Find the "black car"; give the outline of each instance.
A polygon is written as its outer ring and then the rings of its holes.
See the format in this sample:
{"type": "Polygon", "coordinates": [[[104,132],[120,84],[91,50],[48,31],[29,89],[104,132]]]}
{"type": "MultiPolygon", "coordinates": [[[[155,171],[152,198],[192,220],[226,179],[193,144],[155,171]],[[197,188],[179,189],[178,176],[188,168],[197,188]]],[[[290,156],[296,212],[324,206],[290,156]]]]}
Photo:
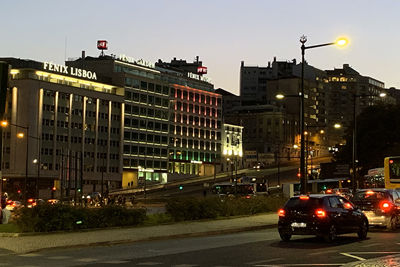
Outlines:
{"type": "Polygon", "coordinates": [[[374,188],[372,189],[363,189],[356,192],[352,198],[352,202],[359,208],[360,208],[367,217],[371,226],[381,226],[385,227],[390,230],[395,230],[400,221],[400,194],[397,190],[380,188],[374,188]]]}
{"type": "Polygon", "coordinates": [[[322,237],[329,242],[334,240],[338,234],[353,233],[357,233],[360,239],[365,239],[367,235],[369,225],[367,217],[348,200],[338,195],[313,194],[311,195],[302,195],[293,197],[288,200],[283,209],[280,209],[278,213],[279,215],[278,229],[280,236],[283,241],[289,241],[292,235],[316,235],[322,237]]]}

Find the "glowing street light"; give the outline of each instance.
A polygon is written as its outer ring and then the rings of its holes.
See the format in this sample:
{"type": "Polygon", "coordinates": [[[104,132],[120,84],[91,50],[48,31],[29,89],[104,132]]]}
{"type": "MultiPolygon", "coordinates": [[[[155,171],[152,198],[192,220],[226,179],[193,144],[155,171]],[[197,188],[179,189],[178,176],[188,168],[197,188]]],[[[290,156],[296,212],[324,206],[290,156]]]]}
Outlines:
{"type": "Polygon", "coordinates": [[[307,46],[305,44],[307,41],[307,37],[304,35],[300,37],[301,49],[302,60],[301,69],[301,83],[300,106],[300,173],[301,191],[302,195],[307,193],[307,180],[305,166],[306,168],[305,155],[305,137],[304,130],[305,124],[304,117],[305,113],[304,106],[304,74],[305,52],[306,50],[315,48],[327,46],[334,45],[341,47],[345,46],[348,42],[346,38],[340,37],[334,42],[327,43],[315,45],[307,46]]]}

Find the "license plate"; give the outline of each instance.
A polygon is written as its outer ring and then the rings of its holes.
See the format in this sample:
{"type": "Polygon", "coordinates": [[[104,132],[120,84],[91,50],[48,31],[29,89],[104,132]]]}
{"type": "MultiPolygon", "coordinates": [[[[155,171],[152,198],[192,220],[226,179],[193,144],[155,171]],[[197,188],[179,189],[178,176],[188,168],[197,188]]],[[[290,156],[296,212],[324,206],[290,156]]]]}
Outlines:
{"type": "Polygon", "coordinates": [[[302,228],[306,227],[306,223],[301,223],[295,222],[291,224],[291,227],[297,227],[302,228]]]}

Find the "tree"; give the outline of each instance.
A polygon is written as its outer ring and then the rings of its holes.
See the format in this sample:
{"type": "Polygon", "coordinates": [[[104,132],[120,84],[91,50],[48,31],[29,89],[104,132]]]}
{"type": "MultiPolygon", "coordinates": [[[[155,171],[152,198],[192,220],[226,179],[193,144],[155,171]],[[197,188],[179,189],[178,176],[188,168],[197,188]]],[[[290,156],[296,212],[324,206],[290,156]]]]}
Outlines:
{"type": "MultiPolygon", "coordinates": [[[[383,167],[384,157],[400,155],[400,106],[390,105],[382,105],[372,106],[365,109],[357,118],[357,157],[358,161],[357,165],[360,169],[358,174],[366,174],[367,170],[372,168],[383,167]]],[[[352,159],[352,129],[348,129],[345,137],[346,143],[335,156],[335,160],[339,162],[346,162],[350,163],[352,159]]]]}

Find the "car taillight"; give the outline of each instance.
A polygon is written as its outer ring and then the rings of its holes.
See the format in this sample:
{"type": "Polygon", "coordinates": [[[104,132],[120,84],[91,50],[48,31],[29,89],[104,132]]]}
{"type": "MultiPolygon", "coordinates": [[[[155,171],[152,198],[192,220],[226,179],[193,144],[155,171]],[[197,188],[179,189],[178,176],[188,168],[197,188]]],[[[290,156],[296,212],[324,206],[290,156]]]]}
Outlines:
{"type": "Polygon", "coordinates": [[[279,217],[284,217],[285,215],[285,210],[283,209],[279,209],[278,213],[279,217]]]}
{"type": "Polygon", "coordinates": [[[383,212],[387,212],[390,211],[390,210],[392,207],[391,203],[387,201],[382,201],[380,204],[381,209],[383,212]]]}
{"type": "Polygon", "coordinates": [[[250,199],[252,197],[248,195],[247,194],[246,199],[250,199]]]}
{"type": "Polygon", "coordinates": [[[301,200],[308,200],[309,198],[309,196],[305,195],[303,195],[299,197],[301,200]]]}
{"type": "Polygon", "coordinates": [[[325,218],[326,216],[326,211],[322,209],[317,209],[315,212],[316,216],[319,218],[325,218]]]}

